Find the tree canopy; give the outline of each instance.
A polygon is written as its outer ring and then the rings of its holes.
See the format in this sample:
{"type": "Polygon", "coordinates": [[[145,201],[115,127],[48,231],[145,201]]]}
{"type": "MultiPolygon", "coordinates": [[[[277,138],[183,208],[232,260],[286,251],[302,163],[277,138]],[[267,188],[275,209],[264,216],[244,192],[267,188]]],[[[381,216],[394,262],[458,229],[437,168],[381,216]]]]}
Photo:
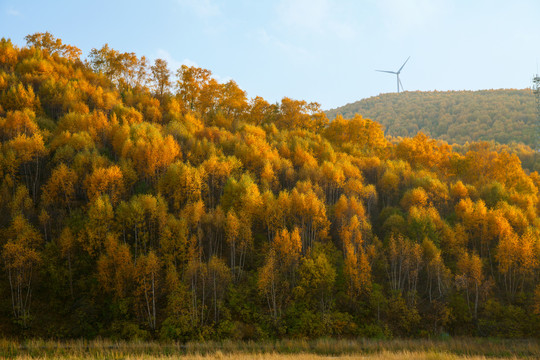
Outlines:
{"type": "Polygon", "coordinates": [[[332,121],[338,114],[346,118],[353,118],[357,113],[381,123],[385,130],[385,134],[397,137],[412,137],[419,131],[433,138],[443,140],[451,144],[456,143],[462,145],[468,142],[485,141],[494,141],[501,144],[520,143],[533,147],[538,147],[538,129],[535,97],[531,90],[501,89],[497,90],[465,91],[442,91],[420,92],[422,91],[383,94],[339,107],[325,112],[332,121]]]}
{"type": "MultiPolygon", "coordinates": [[[[263,339],[283,337],[358,336],[427,336],[440,334],[521,337],[540,335],[540,174],[527,170],[511,147],[479,142],[453,146],[412,129],[401,138],[389,138],[369,113],[330,122],[318,103],[285,98],[274,105],[257,96],[251,100],[235,81],[218,82],[209,70],[186,66],[174,70],[161,58],[151,64],[143,57],[114,50],[106,44],[81,60],[81,51],[46,32],[27,36],[27,46],[17,47],[9,39],[0,40],[0,322],[0,335],[12,337],[166,339],[181,341],[208,339],[263,339]]],[[[514,113],[527,112],[528,100],[514,102],[514,113]]],[[[412,117],[423,122],[422,109],[435,106],[425,102],[412,117]]],[[[470,93],[463,102],[474,103],[476,94],[470,93]]],[[[403,93],[403,104],[416,94],[403,93]]]]}

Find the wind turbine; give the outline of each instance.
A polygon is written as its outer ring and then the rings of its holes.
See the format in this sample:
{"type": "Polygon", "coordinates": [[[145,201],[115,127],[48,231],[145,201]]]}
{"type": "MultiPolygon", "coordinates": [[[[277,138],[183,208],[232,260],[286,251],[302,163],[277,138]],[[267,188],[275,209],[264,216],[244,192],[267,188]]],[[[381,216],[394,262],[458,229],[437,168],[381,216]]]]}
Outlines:
{"type": "Polygon", "coordinates": [[[391,71],[381,70],[377,70],[375,71],[388,73],[395,74],[397,77],[397,91],[399,94],[400,90],[400,86],[402,91],[403,89],[403,87],[400,80],[399,75],[401,71],[410,58],[410,55],[407,59],[399,69],[397,72],[391,71]]]}

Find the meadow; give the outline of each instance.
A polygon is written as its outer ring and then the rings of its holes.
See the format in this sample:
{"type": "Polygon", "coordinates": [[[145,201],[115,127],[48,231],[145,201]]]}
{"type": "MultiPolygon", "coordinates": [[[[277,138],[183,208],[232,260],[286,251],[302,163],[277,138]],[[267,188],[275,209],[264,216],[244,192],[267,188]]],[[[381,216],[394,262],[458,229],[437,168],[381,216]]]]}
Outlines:
{"type": "Polygon", "coordinates": [[[238,342],[240,341],[173,343],[147,342],[118,342],[107,340],[94,340],[52,341],[36,340],[18,341],[5,339],[0,341],[0,358],[5,359],[171,359],[175,358],[190,359],[325,359],[333,358],[346,359],[438,359],[442,360],[459,359],[540,359],[540,342],[536,340],[510,340],[498,339],[454,338],[445,340],[423,339],[402,339],[382,340],[361,338],[354,339],[281,340],[256,342],[238,342]]]}

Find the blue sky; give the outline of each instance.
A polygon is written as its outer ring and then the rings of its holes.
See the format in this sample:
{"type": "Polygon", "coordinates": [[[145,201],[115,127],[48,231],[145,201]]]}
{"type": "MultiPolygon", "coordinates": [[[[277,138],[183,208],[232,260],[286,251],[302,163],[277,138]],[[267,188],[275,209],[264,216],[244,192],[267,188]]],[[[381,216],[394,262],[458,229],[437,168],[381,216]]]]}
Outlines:
{"type": "Polygon", "coordinates": [[[12,39],[16,44],[25,45],[24,36],[31,33],[49,31],[65,42],[80,47],[85,57],[90,50],[107,43],[116,50],[134,52],[152,59],[165,58],[174,70],[183,63],[208,68],[220,82],[233,78],[251,97],[261,96],[273,103],[285,96],[319,102],[325,110],[382,93],[397,91],[393,75],[375,72],[375,69],[397,70],[407,57],[412,57],[403,70],[401,78],[405,90],[464,90],[530,87],[540,56],[540,0],[534,0],[341,0],[280,0],[272,1],[222,0],[87,1],[0,0],[0,36],[12,39]]]}

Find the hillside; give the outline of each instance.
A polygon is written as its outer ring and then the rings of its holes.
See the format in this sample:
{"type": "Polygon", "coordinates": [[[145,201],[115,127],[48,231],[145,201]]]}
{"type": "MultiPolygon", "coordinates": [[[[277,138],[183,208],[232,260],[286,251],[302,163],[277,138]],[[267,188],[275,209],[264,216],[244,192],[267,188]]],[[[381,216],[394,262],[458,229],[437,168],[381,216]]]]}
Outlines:
{"type": "Polygon", "coordinates": [[[346,120],[338,118],[330,123],[318,104],[286,98],[273,105],[259,97],[249,99],[233,80],[220,84],[209,70],[187,65],[174,70],[161,58],[150,64],[146,58],[101,46],[82,59],[81,51],[46,32],[27,36],[27,45],[21,48],[2,38],[0,45],[0,337],[155,339],[180,341],[301,339],[327,337],[415,337],[463,335],[530,338],[540,336],[540,174],[524,170],[518,157],[501,148],[493,149],[486,143],[473,143],[462,152],[422,134],[389,142],[378,123],[359,116],[346,120]]]}
{"type": "Polygon", "coordinates": [[[503,90],[427,92],[409,92],[384,94],[355,102],[326,112],[330,120],[340,114],[346,118],[351,118],[357,113],[381,123],[385,130],[385,135],[398,136],[413,136],[420,131],[434,138],[443,140],[451,144],[455,143],[462,144],[475,141],[493,141],[503,144],[514,142],[520,142],[530,146],[534,146],[539,128],[535,110],[535,97],[529,89],[519,90],[503,90]]]}

